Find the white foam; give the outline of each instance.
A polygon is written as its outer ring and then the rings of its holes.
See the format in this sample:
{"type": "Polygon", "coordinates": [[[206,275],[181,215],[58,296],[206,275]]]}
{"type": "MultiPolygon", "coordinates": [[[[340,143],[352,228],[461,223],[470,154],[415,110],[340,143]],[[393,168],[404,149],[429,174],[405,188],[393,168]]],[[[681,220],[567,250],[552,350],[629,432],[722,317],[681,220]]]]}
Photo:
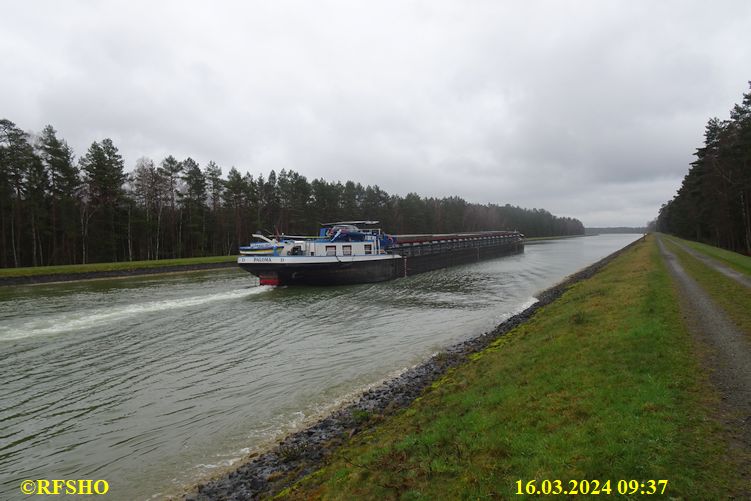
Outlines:
{"type": "Polygon", "coordinates": [[[540,300],[534,297],[530,297],[528,300],[523,303],[516,309],[515,309],[511,315],[512,316],[516,314],[520,313],[533,305],[539,301],[540,300]]]}
{"type": "Polygon", "coordinates": [[[504,312],[497,316],[493,320],[494,324],[499,324],[504,322],[513,316],[518,314],[522,312],[539,301],[536,297],[531,297],[520,304],[515,308],[510,311],[504,312]]]}
{"type": "Polygon", "coordinates": [[[8,341],[43,335],[48,335],[91,328],[109,324],[139,315],[175,309],[199,306],[204,304],[241,298],[271,290],[271,286],[261,286],[248,289],[244,289],[205,295],[117,306],[110,308],[97,308],[92,310],[78,311],[63,314],[42,316],[20,324],[9,326],[0,326],[0,341],[8,341]]]}

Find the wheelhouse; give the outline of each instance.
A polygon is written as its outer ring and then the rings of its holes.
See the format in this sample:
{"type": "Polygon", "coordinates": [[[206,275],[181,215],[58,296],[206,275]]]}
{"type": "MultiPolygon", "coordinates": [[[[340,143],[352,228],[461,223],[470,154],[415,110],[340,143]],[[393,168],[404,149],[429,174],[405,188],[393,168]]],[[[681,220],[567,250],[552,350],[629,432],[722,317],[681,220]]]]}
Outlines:
{"type": "Polygon", "coordinates": [[[260,241],[240,248],[240,254],[248,256],[257,255],[293,257],[301,256],[312,257],[346,257],[383,255],[395,243],[395,239],[383,233],[380,228],[362,228],[357,225],[377,225],[378,221],[350,221],[323,224],[317,237],[293,236],[281,235],[273,240],[259,234],[252,235],[260,241]]]}

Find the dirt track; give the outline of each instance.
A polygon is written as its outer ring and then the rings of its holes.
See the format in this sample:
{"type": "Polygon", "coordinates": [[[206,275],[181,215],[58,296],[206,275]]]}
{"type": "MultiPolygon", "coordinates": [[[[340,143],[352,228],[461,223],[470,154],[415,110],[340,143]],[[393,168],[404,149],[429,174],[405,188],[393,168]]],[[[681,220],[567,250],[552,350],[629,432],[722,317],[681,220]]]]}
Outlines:
{"type": "MultiPolygon", "coordinates": [[[[681,298],[681,306],[687,326],[699,343],[709,348],[701,360],[710,372],[710,380],[720,393],[722,400],[720,412],[731,433],[731,446],[740,448],[747,453],[751,452],[751,343],[747,337],[712,300],[694,279],[688,275],[674,254],[668,250],[658,235],[659,247],[666,264],[678,287],[681,298]]],[[[751,477],[751,473],[746,468],[745,477],[751,477]]],[[[697,259],[702,259],[700,254],[697,259]]]]}
{"type": "Polygon", "coordinates": [[[670,241],[696,259],[701,261],[708,266],[730,278],[742,285],[751,288],[751,278],[746,275],[731,268],[718,261],[674,240],[670,241]]]}

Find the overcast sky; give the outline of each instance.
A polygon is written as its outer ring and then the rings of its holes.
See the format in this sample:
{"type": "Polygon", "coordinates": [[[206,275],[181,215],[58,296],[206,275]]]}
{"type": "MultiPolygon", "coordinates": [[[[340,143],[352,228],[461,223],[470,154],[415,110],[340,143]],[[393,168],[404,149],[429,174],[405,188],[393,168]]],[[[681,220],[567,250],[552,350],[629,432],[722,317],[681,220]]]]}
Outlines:
{"type": "Polygon", "coordinates": [[[726,118],[732,105],[740,101],[751,79],[751,1],[734,1],[386,1],[72,1],[0,0],[0,116],[31,132],[52,124],[80,157],[94,140],[110,137],[121,151],[129,171],[141,155],[158,161],[170,153],[180,160],[190,156],[203,165],[213,159],[227,172],[232,165],[254,175],[284,168],[315,178],[376,184],[390,193],[435,196],[458,195],[470,201],[536,207],[581,219],[587,226],[644,225],[679,186],[710,117],[726,118]]]}

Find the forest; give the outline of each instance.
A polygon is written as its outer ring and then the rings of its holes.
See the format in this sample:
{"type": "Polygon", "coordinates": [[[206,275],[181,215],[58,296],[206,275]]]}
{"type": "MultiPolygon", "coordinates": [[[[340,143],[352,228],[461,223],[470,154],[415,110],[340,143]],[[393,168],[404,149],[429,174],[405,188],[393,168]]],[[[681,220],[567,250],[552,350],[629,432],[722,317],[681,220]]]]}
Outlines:
{"type": "Polygon", "coordinates": [[[696,159],[692,162],[679,190],[672,200],[661,207],[657,221],[657,230],[664,232],[751,255],[751,92],[743,94],[742,103],[734,105],[728,119],[711,118],[707,123],[704,134],[704,145],[697,149],[694,155],[696,159]]]}
{"type": "Polygon", "coordinates": [[[584,228],[580,220],[555,216],[545,210],[502,205],[470,203],[458,197],[427,198],[411,192],[405,196],[391,195],[376,186],[364,186],[352,181],[311,180],[290,169],[255,177],[232,166],[224,177],[222,168],[211,160],[202,167],[192,158],[179,160],[170,155],[158,162],[142,156],[128,173],[122,156],[110,138],[95,141],[80,158],[50,124],[39,133],[26,132],[9,120],[1,119],[0,130],[0,267],[35,266],[237,254],[239,245],[247,244],[253,233],[303,235],[317,234],[318,223],[342,220],[377,219],[388,233],[437,233],[515,228],[529,236],[550,236],[584,234],[584,228]]]}

